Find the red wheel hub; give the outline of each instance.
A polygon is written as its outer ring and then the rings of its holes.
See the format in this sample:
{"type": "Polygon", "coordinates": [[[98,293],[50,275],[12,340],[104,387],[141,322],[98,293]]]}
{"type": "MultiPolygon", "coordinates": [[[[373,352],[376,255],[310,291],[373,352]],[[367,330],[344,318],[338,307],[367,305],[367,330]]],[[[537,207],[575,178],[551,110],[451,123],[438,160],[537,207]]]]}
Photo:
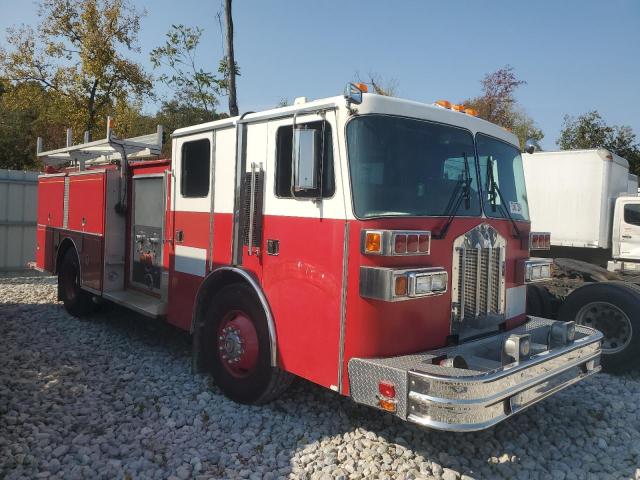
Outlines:
{"type": "Polygon", "coordinates": [[[259,350],[258,337],[255,327],[249,316],[243,312],[239,311],[231,311],[223,318],[218,331],[218,353],[221,361],[227,371],[236,377],[247,377],[255,368],[257,363],[259,350]]]}

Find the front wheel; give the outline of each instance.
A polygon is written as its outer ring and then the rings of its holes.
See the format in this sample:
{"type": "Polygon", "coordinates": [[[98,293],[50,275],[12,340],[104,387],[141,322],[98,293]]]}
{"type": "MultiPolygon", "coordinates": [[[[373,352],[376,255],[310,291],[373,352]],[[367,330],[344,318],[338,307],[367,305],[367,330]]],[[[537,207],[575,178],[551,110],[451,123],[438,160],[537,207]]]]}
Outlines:
{"type": "Polygon", "coordinates": [[[584,285],[573,292],[568,296],[559,311],[559,319],[566,321],[574,320],[577,324],[595,328],[603,333],[602,350],[602,364],[605,371],[616,372],[624,372],[640,363],[640,288],[634,285],[620,282],[602,282],[584,285]]]}
{"type": "Polygon", "coordinates": [[[252,289],[243,284],[232,284],[222,289],[212,300],[205,314],[204,337],[203,351],[207,357],[207,363],[215,382],[226,396],[239,403],[254,404],[262,404],[274,399],[288,387],[293,377],[279,368],[271,366],[271,344],[266,316],[262,306],[256,298],[252,289]]]}
{"type": "Polygon", "coordinates": [[[59,295],[67,312],[76,317],[82,317],[87,315],[93,311],[95,307],[91,295],[80,288],[80,268],[77,254],[72,247],[66,251],[61,264],[58,275],[58,283],[59,295]]]}

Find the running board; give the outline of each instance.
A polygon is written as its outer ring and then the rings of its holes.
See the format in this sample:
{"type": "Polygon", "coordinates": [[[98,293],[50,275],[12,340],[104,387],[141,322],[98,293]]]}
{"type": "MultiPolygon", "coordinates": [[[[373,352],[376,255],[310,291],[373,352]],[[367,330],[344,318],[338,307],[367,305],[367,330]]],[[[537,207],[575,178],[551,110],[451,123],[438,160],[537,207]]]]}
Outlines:
{"type": "Polygon", "coordinates": [[[155,318],[166,316],[166,302],[154,297],[132,290],[120,290],[122,291],[106,292],[102,294],[104,298],[118,304],[128,308],[148,317],[155,318]]]}

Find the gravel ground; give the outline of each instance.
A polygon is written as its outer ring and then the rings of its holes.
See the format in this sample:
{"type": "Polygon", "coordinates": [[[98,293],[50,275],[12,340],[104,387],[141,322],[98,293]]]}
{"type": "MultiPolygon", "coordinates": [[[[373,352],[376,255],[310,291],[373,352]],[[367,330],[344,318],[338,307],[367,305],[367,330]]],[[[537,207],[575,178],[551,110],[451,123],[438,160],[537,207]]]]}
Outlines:
{"type": "Polygon", "coordinates": [[[83,321],[68,316],[55,298],[55,279],[51,277],[6,275],[0,276],[0,479],[33,478],[280,478],[345,479],[376,478],[426,479],[512,478],[525,479],[640,478],[640,372],[618,377],[601,374],[548,399],[488,431],[469,434],[452,434],[425,430],[351,402],[327,390],[299,380],[280,400],[263,407],[240,406],[224,398],[207,377],[191,375],[190,366],[190,343],[187,334],[114,307],[83,321]]]}

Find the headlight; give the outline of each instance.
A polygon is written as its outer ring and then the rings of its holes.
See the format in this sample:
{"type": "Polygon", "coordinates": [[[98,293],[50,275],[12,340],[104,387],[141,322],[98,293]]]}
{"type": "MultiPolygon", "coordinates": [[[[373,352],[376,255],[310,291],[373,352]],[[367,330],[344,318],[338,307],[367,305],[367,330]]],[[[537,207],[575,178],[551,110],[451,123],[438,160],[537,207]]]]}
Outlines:
{"type": "Polygon", "coordinates": [[[425,271],[409,272],[409,296],[414,297],[424,296],[442,293],[446,291],[448,280],[447,272],[441,269],[426,269],[425,271]]]}
{"type": "Polygon", "coordinates": [[[503,345],[503,354],[502,361],[503,365],[528,359],[531,352],[531,339],[529,334],[512,334],[507,337],[503,345]]]}
{"type": "Polygon", "coordinates": [[[397,269],[381,267],[369,267],[361,266],[360,271],[360,293],[362,297],[388,301],[399,301],[428,296],[439,295],[447,292],[448,274],[443,268],[437,267],[406,269],[397,269]]]}
{"type": "Polygon", "coordinates": [[[548,348],[550,349],[567,345],[575,340],[575,323],[572,321],[566,322],[556,321],[551,325],[548,336],[548,348]]]}

